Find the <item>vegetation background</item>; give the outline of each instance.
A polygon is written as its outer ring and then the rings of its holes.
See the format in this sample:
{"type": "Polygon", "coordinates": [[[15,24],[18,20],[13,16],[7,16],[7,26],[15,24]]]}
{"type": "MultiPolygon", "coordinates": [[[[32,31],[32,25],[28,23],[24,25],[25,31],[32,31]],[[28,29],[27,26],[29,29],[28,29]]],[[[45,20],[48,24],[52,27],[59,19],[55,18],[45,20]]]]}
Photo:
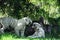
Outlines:
{"type": "Polygon", "coordinates": [[[57,26],[52,28],[54,29],[52,31],[54,30],[54,32],[53,32],[55,35],[56,36],[52,35],[52,36],[56,37],[54,36],[60,37],[60,0],[0,0],[0,17],[11,16],[15,18],[19,19],[23,17],[28,16],[33,20],[37,20],[38,21],[41,16],[45,19],[43,20],[47,20],[50,24],[57,26]]]}

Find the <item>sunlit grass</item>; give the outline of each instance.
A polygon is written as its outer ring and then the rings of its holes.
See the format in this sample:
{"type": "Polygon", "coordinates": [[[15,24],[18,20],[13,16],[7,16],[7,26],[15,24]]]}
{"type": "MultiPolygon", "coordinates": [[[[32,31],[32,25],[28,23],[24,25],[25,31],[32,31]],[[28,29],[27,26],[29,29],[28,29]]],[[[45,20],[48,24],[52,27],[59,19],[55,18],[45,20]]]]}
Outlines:
{"type": "Polygon", "coordinates": [[[3,34],[2,36],[1,34],[0,40],[10,40],[14,39],[13,35],[11,34],[3,34]]]}
{"type": "Polygon", "coordinates": [[[0,40],[57,40],[54,38],[32,38],[22,37],[24,38],[20,37],[17,37],[17,35],[10,33],[6,33],[2,35],[0,35],[0,40]]]}

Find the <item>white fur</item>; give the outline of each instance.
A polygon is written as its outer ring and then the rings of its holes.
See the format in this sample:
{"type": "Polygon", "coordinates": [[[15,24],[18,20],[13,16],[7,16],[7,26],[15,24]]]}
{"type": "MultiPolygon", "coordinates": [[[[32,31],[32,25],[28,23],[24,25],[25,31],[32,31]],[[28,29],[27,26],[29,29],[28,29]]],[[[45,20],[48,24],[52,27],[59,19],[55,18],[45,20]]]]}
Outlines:
{"type": "Polygon", "coordinates": [[[34,24],[33,22],[33,28],[35,28],[35,33],[32,35],[27,37],[36,38],[41,37],[45,37],[45,33],[43,29],[40,24],[35,22],[34,24]]]}
{"type": "Polygon", "coordinates": [[[21,19],[18,20],[11,17],[3,17],[5,18],[0,18],[0,23],[4,24],[3,25],[3,29],[0,29],[1,32],[4,33],[4,30],[8,28],[9,28],[9,24],[13,29],[14,27],[15,33],[19,36],[20,36],[19,33],[20,32],[21,32],[21,36],[24,36],[24,33],[26,25],[29,25],[27,24],[32,23],[32,21],[29,17],[25,17],[21,19]]]}
{"type": "Polygon", "coordinates": [[[27,24],[32,23],[32,20],[30,18],[26,17],[23,18],[18,20],[17,26],[15,27],[15,31],[18,36],[19,36],[19,30],[21,32],[21,36],[24,36],[24,33],[26,25],[29,25],[27,24]]]}
{"type": "Polygon", "coordinates": [[[0,22],[3,26],[4,27],[0,28],[0,32],[4,33],[4,30],[10,27],[8,26],[10,25],[14,28],[16,25],[18,20],[11,17],[2,17],[4,18],[0,18],[0,22]]]}

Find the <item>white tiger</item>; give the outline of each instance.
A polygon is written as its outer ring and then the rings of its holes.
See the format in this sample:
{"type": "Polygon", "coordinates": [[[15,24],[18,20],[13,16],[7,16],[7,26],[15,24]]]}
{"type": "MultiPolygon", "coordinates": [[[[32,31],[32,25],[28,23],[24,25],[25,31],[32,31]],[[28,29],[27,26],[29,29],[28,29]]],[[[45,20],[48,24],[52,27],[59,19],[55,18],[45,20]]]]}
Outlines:
{"type": "Polygon", "coordinates": [[[35,28],[35,33],[32,35],[27,37],[36,38],[41,37],[45,37],[45,33],[42,27],[39,23],[34,22],[32,28],[35,28]]]}
{"type": "Polygon", "coordinates": [[[18,20],[17,26],[15,27],[15,31],[18,36],[19,36],[19,30],[21,33],[22,38],[24,35],[24,33],[26,25],[28,25],[32,23],[32,21],[29,17],[25,17],[23,18],[18,20]]]}
{"type": "Polygon", "coordinates": [[[19,36],[20,33],[18,32],[21,32],[21,36],[24,36],[24,33],[26,25],[30,25],[28,24],[32,23],[32,21],[29,17],[25,17],[18,20],[11,17],[3,17],[5,18],[0,18],[0,23],[3,24],[3,28],[0,29],[1,32],[4,33],[4,30],[8,28],[9,28],[9,24],[13,29],[14,27],[15,32],[19,37],[20,35],[19,36]]]}

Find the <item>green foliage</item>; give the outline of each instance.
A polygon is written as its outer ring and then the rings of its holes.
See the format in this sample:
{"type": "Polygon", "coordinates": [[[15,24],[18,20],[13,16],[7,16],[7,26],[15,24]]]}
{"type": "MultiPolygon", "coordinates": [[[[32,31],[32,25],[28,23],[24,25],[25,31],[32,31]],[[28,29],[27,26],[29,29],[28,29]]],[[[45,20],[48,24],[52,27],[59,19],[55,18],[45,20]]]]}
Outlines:
{"type": "Polygon", "coordinates": [[[60,10],[60,7],[56,4],[60,2],[57,2],[60,0],[56,1],[58,0],[1,0],[0,3],[1,1],[0,5],[2,5],[0,7],[2,11],[2,12],[6,14],[6,13],[10,16],[17,17],[15,18],[20,18],[26,16],[28,16],[32,18],[33,19],[34,17],[35,21],[37,18],[38,20],[40,16],[42,16],[46,18],[47,17],[51,17],[56,18],[60,17],[59,11],[60,13],[59,8],[60,10]],[[43,11],[44,9],[44,13],[43,11]],[[41,11],[41,9],[42,9],[42,10],[41,11]]]}
{"type": "MultiPolygon", "coordinates": [[[[35,16],[38,15],[36,10],[38,10],[38,8],[33,4],[28,2],[30,1],[27,0],[6,0],[8,1],[4,1],[3,4],[1,2],[1,5],[2,5],[6,5],[2,7],[2,6],[0,6],[2,10],[2,11],[5,15],[6,13],[10,16],[12,16],[18,18],[18,19],[25,16],[30,16],[33,20],[34,16],[36,18],[35,16]],[[33,17],[33,18],[31,17],[32,15],[33,17]],[[35,12],[35,15],[34,14],[35,12]]],[[[2,0],[0,1],[2,2],[2,0]]]]}

